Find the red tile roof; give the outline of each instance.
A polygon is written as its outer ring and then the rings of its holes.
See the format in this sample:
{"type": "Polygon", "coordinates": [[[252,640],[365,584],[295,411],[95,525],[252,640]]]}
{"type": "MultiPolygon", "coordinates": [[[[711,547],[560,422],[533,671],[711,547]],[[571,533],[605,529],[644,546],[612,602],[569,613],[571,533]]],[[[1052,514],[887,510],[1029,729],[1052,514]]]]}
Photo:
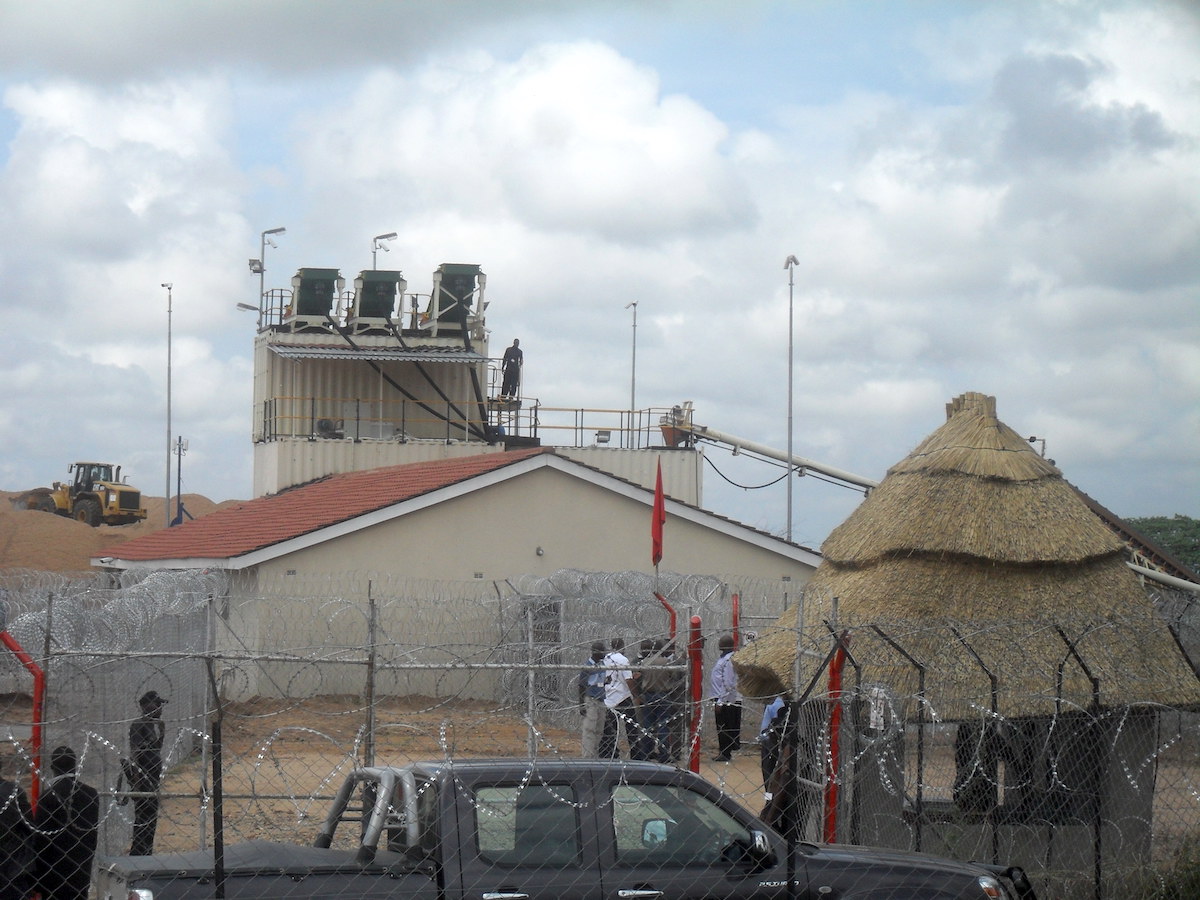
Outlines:
{"type": "Polygon", "coordinates": [[[151,534],[95,553],[93,558],[111,557],[131,561],[178,559],[230,559],[286,541],[502,468],[553,450],[549,448],[531,448],[521,450],[407,464],[328,476],[315,481],[217,511],[190,522],[151,534]]]}

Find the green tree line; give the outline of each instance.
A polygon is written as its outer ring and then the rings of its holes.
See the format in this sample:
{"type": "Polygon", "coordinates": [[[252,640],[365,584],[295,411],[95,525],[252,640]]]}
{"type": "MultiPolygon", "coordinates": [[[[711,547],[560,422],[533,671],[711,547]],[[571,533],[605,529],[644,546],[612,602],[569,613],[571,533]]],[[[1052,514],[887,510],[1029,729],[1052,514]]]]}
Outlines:
{"type": "Polygon", "coordinates": [[[1179,514],[1170,517],[1162,516],[1131,518],[1125,520],[1129,525],[1149,538],[1193,571],[1200,572],[1200,520],[1179,514]]]}

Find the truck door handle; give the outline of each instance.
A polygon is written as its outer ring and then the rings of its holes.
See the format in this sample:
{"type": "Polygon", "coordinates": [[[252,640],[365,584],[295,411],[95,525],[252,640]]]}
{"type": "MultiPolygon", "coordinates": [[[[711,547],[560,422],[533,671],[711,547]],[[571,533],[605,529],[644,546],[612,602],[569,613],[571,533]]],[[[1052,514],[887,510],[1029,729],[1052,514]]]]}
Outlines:
{"type": "Polygon", "coordinates": [[[663,897],[663,891],[648,888],[644,889],[622,889],[618,891],[618,897],[622,900],[656,900],[663,897]]]}
{"type": "Polygon", "coordinates": [[[483,892],[482,896],[482,900],[529,900],[529,894],[513,890],[507,890],[503,889],[498,891],[483,892]]]}

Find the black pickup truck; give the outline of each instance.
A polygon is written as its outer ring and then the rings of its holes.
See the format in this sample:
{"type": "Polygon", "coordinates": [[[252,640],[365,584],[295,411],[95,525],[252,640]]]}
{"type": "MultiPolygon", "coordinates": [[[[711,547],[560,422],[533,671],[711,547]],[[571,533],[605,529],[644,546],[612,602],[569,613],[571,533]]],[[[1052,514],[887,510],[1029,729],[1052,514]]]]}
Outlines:
{"type": "Polygon", "coordinates": [[[651,763],[541,760],[479,760],[358,769],[346,778],[311,848],[262,840],[228,846],[218,867],[212,850],[99,860],[97,900],[195,900],[218,897],[230,900],[329,897],[407,900],[687,900],[694,898],[850,900],[969,900],[1034,898],[1021,870],[954,861],[917,854],[842,845],[790,844],[725,794],[693,773],[651,763]]]}

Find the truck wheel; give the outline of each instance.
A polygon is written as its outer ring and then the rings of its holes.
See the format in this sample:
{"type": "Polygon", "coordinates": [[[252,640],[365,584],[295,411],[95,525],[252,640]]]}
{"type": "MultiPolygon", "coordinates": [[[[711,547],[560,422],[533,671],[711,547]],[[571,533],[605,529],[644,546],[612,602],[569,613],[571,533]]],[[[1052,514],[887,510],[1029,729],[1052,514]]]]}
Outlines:
{"type": "Polygon", "coordinates": [[[83,522],[93,527],[97,527],[100,523],[101,519],[101,509],[99,503],[93,499],[86,498],[77,502],[74,509],[74,517],[76,521],[83,522]]]}
{"type": "Polygon", "coordinates": [[[42,496],[37,501],[34,508],[40,511],[51,513],[57,513],[57,506],[51,496],[42,496]]]}

